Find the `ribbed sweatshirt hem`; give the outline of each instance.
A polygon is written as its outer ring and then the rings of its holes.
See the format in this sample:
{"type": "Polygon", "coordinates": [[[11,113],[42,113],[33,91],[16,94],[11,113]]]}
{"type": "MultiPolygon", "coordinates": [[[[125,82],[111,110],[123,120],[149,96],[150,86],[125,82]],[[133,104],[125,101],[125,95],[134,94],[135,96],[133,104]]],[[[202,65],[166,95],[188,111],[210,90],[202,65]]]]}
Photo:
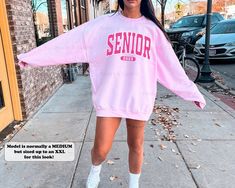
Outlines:
{"type": "Polygon", "coordinates": [[[148,121],[151,115],[151,112],[147,113],[141,113],[143,112],[138,113],[134,113],[121,111],[110,110],[96,109],[96,116],[103,117],[119,117],[133,119],[137,120],[148,121]]]}

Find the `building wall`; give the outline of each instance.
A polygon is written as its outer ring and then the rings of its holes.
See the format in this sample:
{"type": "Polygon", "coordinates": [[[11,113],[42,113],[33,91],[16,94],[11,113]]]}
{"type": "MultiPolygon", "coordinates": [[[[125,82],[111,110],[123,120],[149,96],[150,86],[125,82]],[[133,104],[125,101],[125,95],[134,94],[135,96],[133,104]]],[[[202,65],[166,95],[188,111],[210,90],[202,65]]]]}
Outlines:
{"type": "MultiPolygon", "coordinates": [[[[21,69],[16,65],[17,76],[19,88],[22,111],[24,119],[29,117],[36,112],[39,107],[46,102],[49,97],[61,86],[63,82],[62,71],[60,66],[55,66],[35,68],[21,69]]],[[[17,63],[16,55],[26,52],[36,47],[35,34],[32,15],[31,0],[23,0],[19,1],[15,0],[6,0],[6,5],[10,30],[11,37],[12,41],[12,45],[15,61],[17,63]]]]}

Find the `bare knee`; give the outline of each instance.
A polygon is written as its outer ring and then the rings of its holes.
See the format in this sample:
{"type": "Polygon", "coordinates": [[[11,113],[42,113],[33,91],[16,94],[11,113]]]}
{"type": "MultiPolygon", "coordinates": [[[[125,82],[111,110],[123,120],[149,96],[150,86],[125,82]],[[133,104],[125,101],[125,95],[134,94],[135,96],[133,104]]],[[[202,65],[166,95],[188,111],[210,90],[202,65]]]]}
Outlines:
{"type": "Polygon", "coordinates": [[[144,135],[145,121],[143,121],[127,119],[127,133],[128,131],[127,140],[128,146],[130,151],[134,152],[139,153],[143,151],[144,137],[144,135]]]}
{"type": "Polygon", "coordinates": [[[102,148],[98,147],[93,147],[91,151],[92,155],[96,158],[102,161],[104,161],[106,158],[109,150],[107,149],[102,148]]]}
{"type": "Polygon", "coordinates": [[[144,144],[143,139],[137,139],[135,140],[130,140],[126,143],[128,143],[129,150],[136,153],[142,153],[143,151],[143,142],[144,144]]]}

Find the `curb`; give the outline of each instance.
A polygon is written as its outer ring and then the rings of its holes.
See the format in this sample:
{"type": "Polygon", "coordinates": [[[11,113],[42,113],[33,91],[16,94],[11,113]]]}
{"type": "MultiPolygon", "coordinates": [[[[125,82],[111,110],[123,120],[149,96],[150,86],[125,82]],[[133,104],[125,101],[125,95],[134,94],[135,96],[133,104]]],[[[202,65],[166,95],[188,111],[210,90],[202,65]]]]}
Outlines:
{"type": "Polygon", "coordinates": [[[230,94],[235,95],[235,91],[233,90],[232,90],[226,86],[222,84],[215,80],[215,84],[223,89],[228,91],[230,94]]]}
{"type": "Polygon", "coordinates": [[[223,102],[217,97],[215,96],[211,93],[204,87],[201,85],[197,83],[198,88],[200,88],[201,93],[207,97],[210,101],[214,103],[221,109],[227,113],[234,118],[235,118],[235,110],[233,109],[229,106],[223,102]]]}

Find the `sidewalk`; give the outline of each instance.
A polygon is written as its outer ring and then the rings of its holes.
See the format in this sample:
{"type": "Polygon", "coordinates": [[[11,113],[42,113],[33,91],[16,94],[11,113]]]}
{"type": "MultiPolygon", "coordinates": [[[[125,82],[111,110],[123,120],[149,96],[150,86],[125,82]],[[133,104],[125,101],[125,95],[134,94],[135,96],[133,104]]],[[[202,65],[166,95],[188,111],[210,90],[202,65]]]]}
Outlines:
{"type": "MultiPolygon", "coordinates": [[[[181,99],[159,85],[158,90],[158,97],[156,104],[162,107],[168,106],[176,121],[174,121],[176,126],[172,128],[176,138],[175,142],[163,139],[162,135],[166,134],[166,130],[159,124],[153,126],[151,119],[157,119],[157,114],[153,113],[145,129],[144,161],[140,182],[140,188],[233,188],[235,183],[235,111],[226,105],[202,88],[199,88],[204,95],[208,105],[202,110],[198,109],[193,103],[185,101],[181,99]]],[[[91,85],[89,76],[80,76],[74,83],[63,85],[56,93],[40,110],[10,141],[19,142],[75,142],[75,160],[62,162],[9,162],[4,160],[4,148],[0,152],[0,187],[9,188],[85,188],[85,184],[88,173],[90,169],[90,151],[92,147],[95,131],[96,116],[91,101],[91,85]]],[[[126,134],[125,119],[122,119],[121,125],[116,134],[112,149],[108,155],[107,160],[112,160],[114,164],[109,164],[105,161],[101,170],[101,182],[99,188],[107,188],[128,187],[128,148],[126,142],[126,134]],[[110,180],[111,175],[115,177],[114,180],[110,180]]],[[[162,111],[158,108],[156,112],[162,111]]]]}

